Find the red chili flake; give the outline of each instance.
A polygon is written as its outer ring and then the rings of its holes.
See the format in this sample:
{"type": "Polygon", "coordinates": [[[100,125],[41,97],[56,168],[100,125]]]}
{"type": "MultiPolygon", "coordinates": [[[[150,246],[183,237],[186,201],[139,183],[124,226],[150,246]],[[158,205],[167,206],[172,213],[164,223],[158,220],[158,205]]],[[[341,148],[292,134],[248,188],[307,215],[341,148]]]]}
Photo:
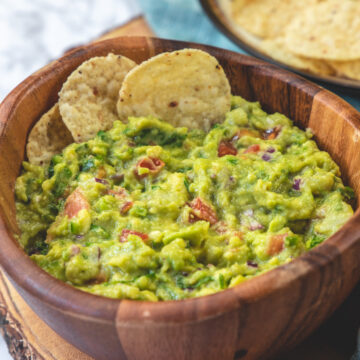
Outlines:
{"type": "Polygon", "coordinates": [[[150,174],[154,175],[158,174],[165,165],[165,163],[161,160],[157,158],[149,157],[145,157],[138,162],[134,171],[135,176],[139,179],[141,179],[145,177],[150,174]],[[145,168],[149,169],[149,173],[147,173],[139,175],[138,170],[139,167],[145,168]]]}
{"type": "Polygon", "coordinates": [[[126,190],[123,188],[119,188],[118,190],[110,189],[106,192],[110,195],[112,195],[116,197],[123,198],[127,195],[126,190]]]}
{"type": "Polygon", "coordinates": [[[287,236],[288,235],[286,232],[285,234],[275,235],[271,236],[270,240],[268,244],[267,251],[266,251],[268,255],[272,256],[277,254],[283,250],[284,244],[284,240],[287,236]]]}
{"type": "Polygon", "coordinates": [[[148,240],[148,235],[144,233],[139,232],[132,230],[127,229],[123,229],[119,239],[121,243],[122,242],[126,242],[129,235],[135,235],[139,237],[144,241],[148,240]]]}
{"type": "Polygon", "coordinates": [[[128,202],[125,202],[123,206],[121,207],[120,212],[121,214],[125,214],[126,213],[132,208],[133,204],[134,203],[130,201],[126,201],[128,202]]]}
{"type": "Polygon", "coordinates": [[[258,153],[256,152],[260,151],[260,145],[258,144],[254,144],[250,146],[243,152],[246,153],[258,153]]]}
{"type": "Polygon", "coordinates": [[[209,205],[204,202],[201,198],[197,197],[189,203],[189,205],[192,209],[192,210],[189,216],[189,222],[192,223],[200,220],[204,220],[210,222],[211,225],[215,224],[218,221],[217,216],[214,210],[209,205]]]}
{"type": "Polygon", "coordinates": [[[99,93],[98,89],[96,88],[98,87],[94,87],[93,90],[94,97],[95,95],[96,97],[99,93]]]}
{"type": "Polygon", "coordinates": [[[67,199],[65,205],[65,209],[64,211],[68,218],[71,218],[77,215],[79,211],[90,208],[90,206],[87,200],[82,193],[80,189],[75,189],[72,193],[67,199]]]}
{"type": "Polygon", "coordinates": [[[226,155],[235,155],[237,154],[237,150],[230,142],[222,140],[219,144],[218,149],[218,157],[222,157],[226,155]]]}
{"type": "Polygon", "coordinates": [[[280,132],[281,131],[281,127],[278,126],[273,128],[265,130],[262,135],[262,137],[266,140],[272,140],[276,138],[280,132]]]}

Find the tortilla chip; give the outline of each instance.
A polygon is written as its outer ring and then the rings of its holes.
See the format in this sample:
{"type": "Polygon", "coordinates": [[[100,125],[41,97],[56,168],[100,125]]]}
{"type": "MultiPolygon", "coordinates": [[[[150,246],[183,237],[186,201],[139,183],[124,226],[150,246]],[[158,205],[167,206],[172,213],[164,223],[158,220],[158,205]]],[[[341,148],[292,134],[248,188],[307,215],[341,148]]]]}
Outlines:
{"type": "Polygon", "coordinates": [[[64,122],[70,131],[75,141],[80,142],[86,141],[92,138],[101,130],[108,130],[117,118],[116,104],[120,87],[126,74],[137,64],[131,60],[121,55],[115,55],[110,53],[105,57],[94,57],[81,64],[68,78],[64,84],[59,94],[59,104],[60,112],[64,122]]]}
{"type": "Polygon", "coordinates": [[[73,139],[70,132],[67,128],[62,120],[59,110],[59,106],[57,102],[48,112],[43,115],[30,132],[26,149],[28,158],[31,164],[41,165],[49,163],[51,159],[55,154],[59,153],[68,145],[73,142],[73,139]]]}
{"type": "Polygon", "coordinates": [[[295,16],[306,7],[312,6],[320,0],[285,0],[234,0],[231,5],[231,14],[235,22],[249,32],[261,38],[273,38],[282,34],[286,25],[290,23],[295,16]]]}
{"type": "Polygon", "coordinates": [[[286,27],[285,43],[287,48],[295,54],[312,58],[342,61],[360,59],[360,2],[348,0],[327,0],[306,9],[295,17],[290,25],[286,27]]]}
{"type": "Polygon", "coordinates": [[[184,49],[168,53],[162,53],[144,62],[129,72],[124,81],[120,91],[120,96],[117,107],[120,118],[125,120],[130,116],[145,116],[152,115],[168,122],[174,126],[185,126],[191,129],[198,127],[208,131],[212,124],[223,120],[226,112],[230,110],[231,95],[229,82],[222,68],[214,57],[203,51],[194,49],[184,49]]]}
{"type": "Polygon", "coordinates": [[[360,59],[358,60],[340,62],[342,61],[328,61],[329,66],[332,67],[336,74],[336,75],[346,77],[351,79],[360,80],[360,59]]]}
{"type": "Polygon", "coordinates": [[[333,75],[335,70],[325,62],[321,60],[308,58],[296,55],[290,52],[285,46],[282,38],[277,38],[275,39],[263,40],[258,47],[269,56],[276,60],[293,67],[306,71],[317,74],[324,75],[333,75]]]}

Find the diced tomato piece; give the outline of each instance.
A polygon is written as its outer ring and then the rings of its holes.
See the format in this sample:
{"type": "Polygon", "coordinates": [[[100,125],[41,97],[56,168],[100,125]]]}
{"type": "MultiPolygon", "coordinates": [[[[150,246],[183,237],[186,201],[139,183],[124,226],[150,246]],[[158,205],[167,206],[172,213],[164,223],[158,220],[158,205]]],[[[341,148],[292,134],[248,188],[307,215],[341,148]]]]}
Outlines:
{"type": "Polygon", "coordinates": [[[189,203],[189,205],[192,209],[192,210],[189,217],[189,222],[192,223],[200,220],[204,220],[209,222],[210,224],[214,224],[218,221],[217,216],[214,210],[200,198],[198,197],[193,200],[193,201],[189,203]]]}
{"type": "Polygon", "coordinates": [[[246,153],[256,153],[260,151],[260,145],[258,144],[254,144],[250,146],[243,152],[246,153]]]}
{"type": "Polygon", "coordinates": [[[276,138],[280,132],[281,131],[281,127],[277,126],[277,127],[270,129],[267,130],[262,134],[264,139],[267,140],[272,140],[276,138]]]}
{"type": "Polygon", "coordinates": [[[144,241],[148,240],[148,235],[144,233],[139,232],[132,230],[127,229],[123,229],[121,234],[120,237],[120,242],[126,242],[129,235],[135,235],[139,237],[144,241]]]}
{"type": "Polygon", "coordinates": [[[244,136],[248,136],[257,138],[261,138],[261,137],[258,131],[249,129],[242,129],[238,131],[237,132],[233,138],[232,137],[232,141],[235,141],[239,139],[244,136]]]}
{"type": "Polygon", "coordinates": [[[125,214],[126,213],[130,210],[133,205],[133,202],[132,201],[129,201],[125,202],[123,206],[122,206],[120,210],[121,214],[125,214]]]}
{"type": "Polygon", "coordinates": [[[91,208],[87,200],[82,193],[80,189],[75,189],[70,195],[67,199],[65,205],[65,209],[64,211],[68,218],[71,218],[77,215],[79,211],[83,209],[87,209],[91,208]]]}
{"type": "Polygon", "coordinates": [[[121,188],[117,189],[119,190],[109,189],[107,192],[108,194],[113,195],[116,197],[123,198],[127,195],[126,190],[127,189],[121,188]]]}
{"type": "Polygon", "coordinates": [[[284,240],[287,236],[288,234],[286,233],[284,234],[275,235],[271,236],[270,240],[268,244],[267,251],[266,251],[268,255],[272,256],[277,254],[283,250],[284,244],[284,240]]]}
{"type": "Polygon", "coordinates": [[[218,157],[222,157],[226,155],[236,155],[237,153],[237,149],[229,142],[224,140],[219,143],[218,152],[218,157]]]}
{"type": "Polygon", "coordinates": [[[144,158],[140,160],[137,164],[135,170],[134,168],[134,173],[137,178],[141,179],[145,177],[150,174],[154,175],[158,174],[165,165],[165,163],[161,160],[157,158],[149,157],[144,157],[144,158]],[[149,173],[147,173],[139,175],[138,170],[139,167],[149,169],[149,173]]]}

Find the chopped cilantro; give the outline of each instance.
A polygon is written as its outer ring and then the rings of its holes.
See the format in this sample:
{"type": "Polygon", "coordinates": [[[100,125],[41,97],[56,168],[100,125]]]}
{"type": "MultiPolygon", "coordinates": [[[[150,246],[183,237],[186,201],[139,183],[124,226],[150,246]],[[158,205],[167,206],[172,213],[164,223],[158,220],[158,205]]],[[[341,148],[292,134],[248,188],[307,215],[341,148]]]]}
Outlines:
{"type": "Polygon", "coordinates": [[[190,186],[189,181],[185,178],[184,180],[184,184],[188,192],[190,192],[189,187],[190,186]]]}
{"type": "Polygon", "coordinates": [[[225,287],[225,280],[223,275],[221,274],[219,274],[219,284],[221,289],[224,289],[225,287]]]}
{"type": "Polygon", "coordinates": [[[197,288],[213,280],[214,279],[210,276],[206,276],[202,278],[192,287],[197,288]]]}
{"type": "Polygon", "coordinates": [[[318,235],[314,234],[306,243],[306,247],[307,249],[311,249],[320,244],[326,239],[326,236],[322,235],[318,235]]]}
{"type": "Polygon", "coordinates": [[[175,278],[176,284],[179,288],[184,289],[188,288],[187,287],[184,281],[185,280],[183,276],[179,274],[175,278]]]}
{"type": "Polygon", "coordinates": [[[55,183],[54,184],[53,193],[55,197],[60,197],[63,193],[65,190],[72,175],[72,173],[70,169],[66,166],[60,170],[56,175],[55,183]]]}
{"type": "Polygon", "coordinates": [[[100,226],[93,224],[91,224],[90,229],[90,231],[94,232],[96,235],[106,239],[110,237],[110,235],[105,229],[100,226]]]}
{"type": "Polygon", "coordinates": [[[355,198],[355,194],[353,189],[352,188],[348,186],[344,186],[344,188],[339,188],[339,190],[344,199],[347,201],[353,200],[355,198]]]}
{"type": "Polygon", "coordinates": [[[137,134],[133,138],[136,145],[149,145],[156,144],[161,146],[170,145],[173,147],[181,147],[187,135],[179,132],[176,130],[172,132],[167,132],[157,128],[144,128],[137,134]]]}
{"type": "Polygon", "coordinates": [[[54,174],[54,169],[55,165],[61,162],[62,158],[62,156],[60,155],[56,155],[54,156],[53,156],[50,162],[48,169],[48,177],[51,178],[54,174]]]}
{"type": "Polygon", "coordinates": [[[148,212],[146,208],[141,206],[133,206],[130,211],[130,215],[138,217],[143,218],[147,216],[148,212]]]}
{"type": "Polygon", "coordinates": [[[239,164],[238,163],[238,159],[234,158],[227,158],[227,161],[232,164],[235,165],[239,164]]]}
{"type": "Polygon", "coordinates": [[[49,245],[42,240],[36,240],[33,246],[33,250],[32,252],[43,255],[45,255],[47,254],[49,249],[49,245]]]}
{"type": "Polygon", "coordinates": [[[299,237],[290,235],[285,238],[285,245],[290,247],[295,246],[297,245],[299,237]]]}

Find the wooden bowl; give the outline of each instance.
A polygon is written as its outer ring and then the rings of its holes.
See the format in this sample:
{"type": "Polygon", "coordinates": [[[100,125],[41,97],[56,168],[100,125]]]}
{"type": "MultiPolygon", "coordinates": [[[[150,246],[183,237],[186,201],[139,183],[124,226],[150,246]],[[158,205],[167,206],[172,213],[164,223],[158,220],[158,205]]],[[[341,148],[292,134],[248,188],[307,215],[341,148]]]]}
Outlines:
{"type": "Polygon", "coordinates": [[[297,68],[273,58],[267,54],[260,48],[257,46],[256,42],[252,41],[252,36],[247,35],[245,31],[240,31],[235,23],[229,19],[229,17],[224,9],[224,2],[230,0],[199,0],[205,12],[217,28],[227,37],[247,52],[259,58],[295,72],[301,75],[321,83],[329,85],[334,89],[338,90],[342,90],[352,94],[357,95],[360,93],[360,81],[358,80],[335,76],[315,74],[308,71],[297,68]]]}
{"type": "Polygon", "coordinates": [[[114,39],[75,49],[62,58],[53,62],[28,78],[12,91],[0,106],[0,232],[1,241],[0,263],[19,292],[38,315],[58,333],[71,343],[99,360],[132,359],[161,359],[214,360],[267,358],[295,345],[308,335],[339,306],[360,278],[360,210],[335,234],[323,244],[293,261],[237,286],[213,295],[192,299],[157,303],[110,299],[82,292],[53,278],[33,263],[20,247],[14,235],[18,232],[15,219],[14,184],[24,158],[27,135],[39,116],[50,108],[57,99],[57,94],[68,75],[87,58],[112,52],[122,54],[138,62],[164,51],[171,51],[187,47],[203,49],[218,58],[229,78],[233,93],[241,95],[249,100],[259,100],[267,112],[279,111],[292,118],[299,127],[312,129],[319,146],[330,153],[341,167],[344,180],[355,189],[358,201],[360,197],[360,115],[350,105],[331,93],[291,73],[250,57],[203,45],[142,37],[114,39]]]}

